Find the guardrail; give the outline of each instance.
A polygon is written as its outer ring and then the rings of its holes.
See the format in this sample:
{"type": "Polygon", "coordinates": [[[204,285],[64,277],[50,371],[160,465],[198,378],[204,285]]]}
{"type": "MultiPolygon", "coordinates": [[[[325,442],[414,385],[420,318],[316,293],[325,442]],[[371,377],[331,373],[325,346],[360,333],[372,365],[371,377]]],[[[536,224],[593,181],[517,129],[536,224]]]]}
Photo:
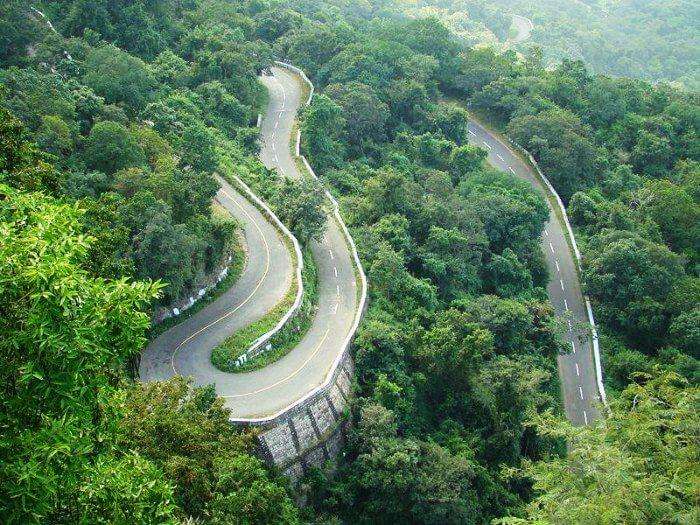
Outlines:
{"type": "MultiPolygon", "coordinates": [[[[310,391],[299,399],[275,414],[262,418],[233,418],[229,420],[234,423],[254,425],[260,425],[271,424],[283,417],[288,413],[325,390],[333,383],[340,365],[348,354],[350,347],[367,307],[367,281],[355,243],[349,231],[340,214],[337,200],[324,187],[324,193],[333,206],[333,216],[341,228],[351,252],[353,261],[360,279],[360,297],[357,311],[351,328],[342,345],[342,350],[338,353],[329,370],[323,383],[310,391]]],[[[310,94],[305,104],[307,107],[311,103],[314,92],[314,86],[302,70],[290,64],[278,61],[277,64],[298,74],[310,87],[310,94]]],[[[319,180],[308,161],[304,156],[297,154],[313,177],[319,180]]]]}
{"type": "MultiPolygon", "coordinates": [[[[582,260],[580,251],[577,245],[573,230],[570,224],[564,204],[554,187],[542,171],[539,165],[530,152],[514,141],[508,139],[510,143],[526,156],[529,161],[536,170],[539,176],[544,183],[547,190],[555,199],[560,210],[576,261],[580,275],[582,272],[582,260]]],[[[599,345],[598,334],[590,300],[588,296],[584,294],[583,297],[585,302],[588,320],[590,324],[597,386],[600,398],[604,406],[608,406],[603,382],[601,358],[599,345]]]]}
{"type": "Polygon", "coordinates": [[[298,285],[296,297],[294,302],[290,308],[280,320],[274,328],[257,338],[249,347],[246,351],[237,358],[235,362],[236,366],[240,366],[245,363],[250,359],[259,355],[265,351],[264,345],[276,334],[280,331],[291,318],[297,313],[301,306],[303,297],[303,282],[302,278],[303,262],[303,257],[299,242],[292,233],[282,222],[265,202],[257,196],[243,180],[234,175],[230,175],[230,177],[247,198],[288,238],[293,245],[297,261],[295,272],[298,285]]]}

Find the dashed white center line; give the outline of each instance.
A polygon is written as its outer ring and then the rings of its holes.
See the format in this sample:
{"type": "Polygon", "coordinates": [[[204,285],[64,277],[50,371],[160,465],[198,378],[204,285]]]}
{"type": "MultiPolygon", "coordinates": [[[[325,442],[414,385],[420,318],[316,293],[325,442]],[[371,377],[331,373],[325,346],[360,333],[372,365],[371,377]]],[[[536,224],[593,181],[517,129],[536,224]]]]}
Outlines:
{"type": "Polygon", "coordinates": [[[275,124],[274,129],[277,130],[279,126],[279,122],[278,120],[275,124]]]}
{"type": "Polygon", "coordinates": [[[273,153],[275,150],[275,144],[276,143],[272,142],[271,146],[273,153]]]}
{"type": "Polygon", "coordinates": [[[492,149],[492,146],[487,143],[486,141],[482,141],[485,146],[490,150],[492,149]]]}
{"type": "Polygon", "coordinates": [[[552,253],[555,253],[552,243],[550,241],[549,246],[552,253]]]}
{"type": "Polygon", "coordinates": [[[283,115],[284,111],[280,111],[279,113],[279,117],[280,119],[283,115]]]}
{"type": "Polygon", "coordinates": [[[569,310],[568,305],[566,298],[565,297],[564,302],[565,310],[567,311],[569,310]]]}
{"type": "Polygon", "coordinates": [[[336,286],[336,290],[337,296],[340,296],[340,291],[338,283],[336,286]]]}
{"type": "Polygon", "coordinates": [[[497,156],[497,158],[503,162],[505,162],[504,158],[499,154],[495,155],[497,156]]]}
{"type": "Polygon", "coordinates": [[[575,363],[575,367],[577,376],[580,376],[580,372],[578,363],[575,363]]]}
{"type": "Polygon", "coordinates": [[[513,168],[511,167],[509,167],[510,172],[514,175],[515,175],[515,172],[513,168]]]}
{"type": "Polygon", "coordinates": [[[332,250],[329,249],[329,251],[328,249],[329,255],[332,261],[334,258],[334,256],[332,250]]]}
{"type": "Polygon", "coordinates": [[[470,130],[468,130],[469,134],[473,136],[476,136],[476,133],[474,131],[470,130]]]}
{"type": "Polygon", "coordinates": [[[582,387],[580,386],[577,388],[579,389],[580,399],[582,400],[584,399],[583,394],[582,387]]]}
{"type": "Polygon", "coordinates": [[[572,347],[573,352],[575,355],[576,351],[575,345],[573,341],[570,341],[570,343],[572,347]]]}
{"type": "Polygon", "coordinates": [[[338,276],[337,267],[334,267],[334,274],[336,278],[338,276]]]}
{"type": "Polygon", "coordinates": [[[567,319],[568,327],[569,331],[573,330],[572,329],[572,323],[570,319],[567,319]]]}
{"type": "Polygon", "coordinates": [[[561,271],[560,270],[560,268],[557,260],[555,260],[555,264],[557,272],[561,271]]]}
{"type": "Polygon", "coordinates": [[[587,415],[585,409],[583,412],[584,419],[584,423],[587,427],[588,423],[588,420],[587,415]]]}
{"type": "Polygon", "coordinates": [[[563,292],[565,288],[564,289],[564,284],[562,279],[560,279],[560,285],[563,292]]]}
{"type": "Polygon", "coordinates": [[[332,308],[332,312],[334,315],[337,314],[337,310],[338,310],[339,303],[336,303],[332,308]]]}
{"type": "Polygon", "coordinates": [[[545,236],[549,236],[548,230],[546,228],[544,231],[545,236]]]}

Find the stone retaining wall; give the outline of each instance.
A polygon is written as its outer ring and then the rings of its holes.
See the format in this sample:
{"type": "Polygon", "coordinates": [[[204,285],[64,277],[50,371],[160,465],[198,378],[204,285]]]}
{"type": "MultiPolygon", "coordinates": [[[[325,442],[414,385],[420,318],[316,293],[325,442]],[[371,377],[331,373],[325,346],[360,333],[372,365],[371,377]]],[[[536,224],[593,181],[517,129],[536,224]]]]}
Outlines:
{"type": "Polygon", "coordinates": [[[262,430],[259,436],[259,454],[270,466],[275,466],[295,484],[312,467],[324,468],[329,462],[332,467],[343,445],[348,422],[347,412],[352,391],[353,361],[348,353],[337,368],[333,380],[326,389],[322,389],[272,422],[261,425],[262,430]]]}

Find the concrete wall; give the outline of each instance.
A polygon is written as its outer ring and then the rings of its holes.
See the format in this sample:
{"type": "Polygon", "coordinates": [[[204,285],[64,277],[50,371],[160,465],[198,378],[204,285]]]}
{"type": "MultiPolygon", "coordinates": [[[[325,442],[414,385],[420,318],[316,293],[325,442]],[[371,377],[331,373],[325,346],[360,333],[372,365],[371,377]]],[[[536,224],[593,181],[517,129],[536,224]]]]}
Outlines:
{"type": "Polygon", "coordinates": [[[348,422],[347,411],[352,390],[353,362],[349,354],[345,352],[345,357],[336,369],[333,379],[326,388],[322,389],[278,418],[273,422],[264,424],[258,438],[260,455],[271,465],[278,467],[295,485],[310,467],[325,467],[329,461],[333,465],[343,445],[348,422]]]}

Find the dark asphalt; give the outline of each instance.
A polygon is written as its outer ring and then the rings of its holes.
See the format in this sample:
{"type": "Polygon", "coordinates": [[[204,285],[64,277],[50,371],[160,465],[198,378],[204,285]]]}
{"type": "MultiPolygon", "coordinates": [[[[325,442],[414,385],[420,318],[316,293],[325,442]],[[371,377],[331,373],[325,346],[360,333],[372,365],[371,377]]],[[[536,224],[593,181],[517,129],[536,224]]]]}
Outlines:
{"type": "Polygon", "coordinates": [[[508,146],[477,123],[471,121],[469,125],[470,134],[470,143],[488,151],[488,163],[503,171],[510,172],[532,184],[546,199],[550,210],[550,218],[546,226],[542,241],[542,247],[550,274],[550,280],[547,289],[550,300],[564,327],[566,344],[570,346],[569,353],[559,357],[558,365],[565,409],[568,418],[573,424],[584,425],[600,417],[599,407],[600,402],[596,384],[595,366],[589,336],[589,328],[585,302],[582,294],[574,258],[567,244],[563,226],[556,217],[543,187],[530,167],[517,156],[508,146]]]}
{"type": "MultiPolygon", "coordinates": [[[[224,205],[245,227],[248,249],[248,262],[240,280],[216,301],[179,325],[163,334],[149,345],[143,355],[140,369],[142,380],[155,380],[169,377],[176,373],[192,376],[197,384],[215,384],[218,393],[232,410],[232,418],[258,418],[273,416],[323,383],[351,328],[357,306],[356,283],[350,254],[339,226],[331,220],[322,241],[311,245],[319,276],[319,307],[311,327],[301,342],[284,357],[261,370],[239,374],[230,374],[219,371],[210,362],[210,351],[236,330],[258,319],[282,298],[291,283],[292,272],[290,256],[276,231],[253,206],[226,184],[223,189],[232,197],[219,195],[224,205]],[[233,203],[233,199],[249,213],[243,213],[233,203]],[[266,244],[271,251],[268,259],[266,244]]],[[[261,126],[261,158],[268,167],[279,169],[286,177],[301,177],[291,153],[290,138],[296,114],[300,106],[301,86],[297,78],[285,70],[274,67],[274,76],[261,78],[270,91],[270,102],[261,126]]]]}

